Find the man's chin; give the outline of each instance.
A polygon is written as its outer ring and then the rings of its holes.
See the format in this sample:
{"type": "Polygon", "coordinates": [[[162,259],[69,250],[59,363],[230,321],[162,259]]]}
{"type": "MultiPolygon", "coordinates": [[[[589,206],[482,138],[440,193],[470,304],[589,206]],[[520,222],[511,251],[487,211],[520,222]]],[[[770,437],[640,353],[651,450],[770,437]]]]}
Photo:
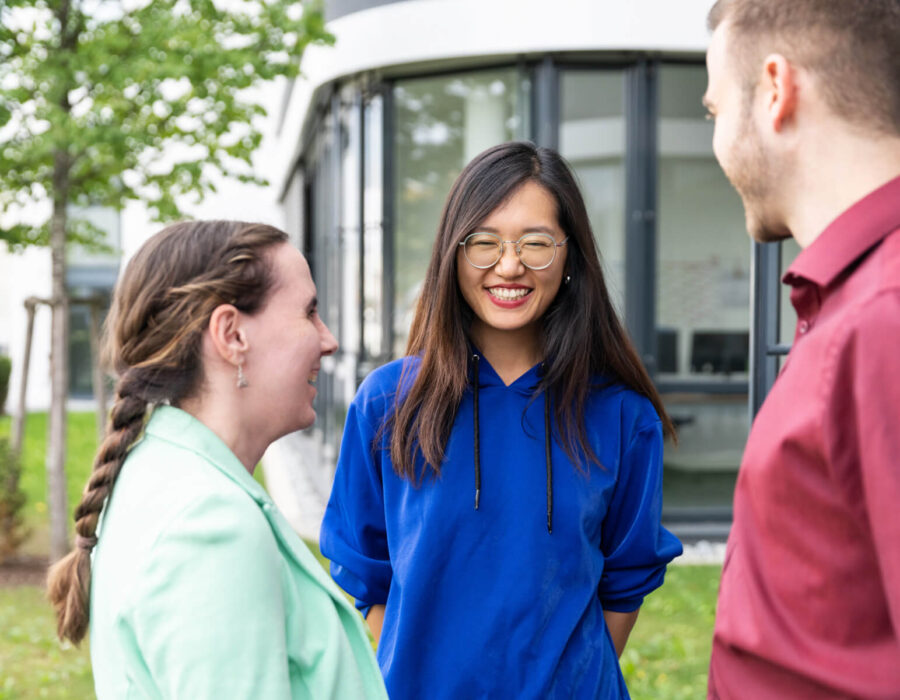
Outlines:
{"type": "Polygon", "coordinates": [[[755,242],[762,243],[766,243],[780,241],[792,237],[792,232],[783,224],[765,220],[753,214],[747,209],[746,218],[746,224],[747,230],[750,236],[755,242]]]}

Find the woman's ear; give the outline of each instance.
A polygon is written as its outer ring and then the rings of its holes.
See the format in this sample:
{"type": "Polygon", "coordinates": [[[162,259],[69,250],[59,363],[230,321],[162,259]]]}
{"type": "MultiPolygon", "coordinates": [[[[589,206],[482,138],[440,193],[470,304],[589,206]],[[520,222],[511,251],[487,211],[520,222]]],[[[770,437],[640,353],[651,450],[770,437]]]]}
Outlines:
{"type": "Polygon", "coordinates": [[[210,317],[208,329],[213,347],[222,359],[234,365],[239,365],[243,360],[243,356],[250,347],[242,321],[242,314],[237,308],[230,304],[223,304],[215,308],[210,317]]]}

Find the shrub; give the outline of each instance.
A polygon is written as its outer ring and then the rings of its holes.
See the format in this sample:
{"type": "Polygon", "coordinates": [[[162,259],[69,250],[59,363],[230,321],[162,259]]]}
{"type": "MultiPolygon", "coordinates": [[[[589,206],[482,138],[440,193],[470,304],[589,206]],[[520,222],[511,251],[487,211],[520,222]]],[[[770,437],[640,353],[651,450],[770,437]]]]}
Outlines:
{"type": "Polygon", "coordinates": [[[0,415],[3,415],[5,411],[4,408],[8,392],[11,369],[11,361],[9,357],[0,354],[0,415]]]}
{"type": "Polygon", "coordinates": [[[0,437],[0,563],[5,561],[16,553],[26,538],[27,534],[24,525],[22,510],[26,501],[26,497],[20,486],[21,464],[17,456],[10,447],[8,440],[4,437],[0,437]]]}

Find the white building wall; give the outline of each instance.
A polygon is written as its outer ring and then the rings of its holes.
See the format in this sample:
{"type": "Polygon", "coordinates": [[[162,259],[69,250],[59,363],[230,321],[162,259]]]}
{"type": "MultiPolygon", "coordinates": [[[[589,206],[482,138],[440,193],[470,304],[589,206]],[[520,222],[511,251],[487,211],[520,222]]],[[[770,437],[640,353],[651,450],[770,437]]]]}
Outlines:
{"type": "MultiPolygon", "coordinates": [[[[14,254],[9,252],[0,243],[0,339],[0,345],[12,359],[12,371],[6,411],[11,414],[17,409],[20,383],[22,375],[27,319],[24,300],[30,296],[45,298],[50,297],[50,257],[46,250],[30,249],[14,254]]],[[[50,309],[42,304],[36,311],[34,337],[32,343],[28,390],[26,401],[31,410],[46,410],[49,403],[50,388],[49,375],[49,339],[50,309]]]]}

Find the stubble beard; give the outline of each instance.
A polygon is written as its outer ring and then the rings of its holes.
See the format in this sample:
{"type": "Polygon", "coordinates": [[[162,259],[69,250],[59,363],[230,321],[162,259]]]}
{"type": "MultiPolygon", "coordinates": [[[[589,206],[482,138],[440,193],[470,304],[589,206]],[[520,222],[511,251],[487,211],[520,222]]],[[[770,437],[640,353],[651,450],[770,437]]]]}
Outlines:
{"type": "Polygon", "coordinates": [[[782,240],[792,235],[786,224],[774,211],[775,194],[779,191],[783,176],[783,168],[776,165],[771,155],[766,153],[758,133],[754,127],[748,109],[742,117],[742,122],[733,152],[732,165],[726,175],[742,199],[745,212],[745,221],[748,234],[756,241],[762,243],[782,240]]]}

